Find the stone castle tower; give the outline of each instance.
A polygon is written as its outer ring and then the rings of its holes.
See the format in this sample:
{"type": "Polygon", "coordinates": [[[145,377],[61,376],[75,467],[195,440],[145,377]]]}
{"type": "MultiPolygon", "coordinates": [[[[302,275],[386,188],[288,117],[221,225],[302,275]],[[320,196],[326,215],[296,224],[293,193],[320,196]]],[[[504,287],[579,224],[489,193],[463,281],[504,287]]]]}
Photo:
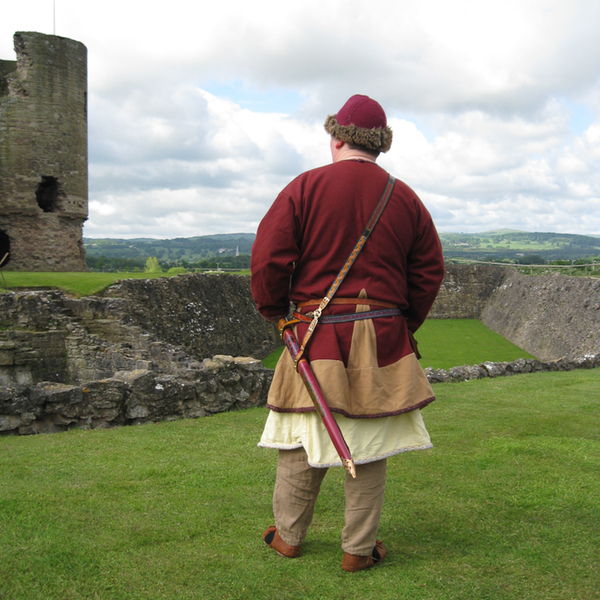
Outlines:
{"type": "Polygon", "coordinates": [[[79,42],[65,38],[31,32],[18,32],[13,36],[17,61],[0,60],[0,268],[18,271],[87,271],[82,236],[83,224],[88,215],[87,91],[87,48],[79,42]]]}

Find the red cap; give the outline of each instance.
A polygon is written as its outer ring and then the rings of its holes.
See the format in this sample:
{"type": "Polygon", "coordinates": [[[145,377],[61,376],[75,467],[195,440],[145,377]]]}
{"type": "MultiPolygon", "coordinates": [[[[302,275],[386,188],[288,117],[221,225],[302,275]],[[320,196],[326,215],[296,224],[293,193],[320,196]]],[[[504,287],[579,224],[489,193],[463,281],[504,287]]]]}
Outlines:
{"type": "Polygon", "coordinates": [[[386,128],[387,124],[386,114],[379,103],[365,95],[354,95],[349,99],[335,116],[338,123],[343,126],[354,125],[361,128],[372,129],[386,128]]]}
{"type": "Polygon", "coordinates": [[[379,103],[365,95],[353,95],[344,105],[336,115],[329,115],[324,123],[325,130],[336,139],[359,146],[375,152],[386,152],[390,149],[393,137],[393,132],[387,124],[386,114],[379,103]]]}

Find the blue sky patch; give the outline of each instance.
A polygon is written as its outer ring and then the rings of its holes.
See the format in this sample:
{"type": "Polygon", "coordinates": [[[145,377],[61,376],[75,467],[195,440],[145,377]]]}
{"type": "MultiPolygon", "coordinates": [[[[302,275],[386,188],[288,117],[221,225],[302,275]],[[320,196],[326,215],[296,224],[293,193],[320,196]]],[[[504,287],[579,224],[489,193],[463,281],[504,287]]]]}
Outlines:
{"type": "Polygon", "coordinates": [[[589,108],[582,104],[574,102],[568,98],[564,98],[560,101],[568,109],[570,117],[569,126],[573,133],[578,136],[582,135],[595,120],[595,115],[589,108]]]}
{"type": "Polygon", "coordinates": [[[266,113],[276,113],[295,114],[305,99],[298,91],[272,87],[261,89],[252,86],[240,79],[225,80],[209,79],[200,83],[199,87],[215,96],[228,99],[253,112],[266,113]]]}

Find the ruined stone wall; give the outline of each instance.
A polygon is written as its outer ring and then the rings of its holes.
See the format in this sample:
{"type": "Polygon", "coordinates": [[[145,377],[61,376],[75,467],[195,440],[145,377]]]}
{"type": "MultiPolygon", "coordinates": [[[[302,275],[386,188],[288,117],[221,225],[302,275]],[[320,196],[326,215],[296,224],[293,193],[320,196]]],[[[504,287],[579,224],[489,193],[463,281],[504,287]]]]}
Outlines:
{"type": "Polygon", "coordinates": [[[262,355],[277,345],[274,329],[258,315],[250,295],[249,278],[223,275],[186,275],[175,278],[131,281],[131,285],[118,284],[109,289],[106,297],[71,298],[59,291],[0,293],[0,435],[52,432],[75,428],[98,428],[180,418],[189,418],[265,404],[273,372],[263,366],[261,361],[248,355],[262,355]],[[246,356],[230,356],[237,348],[246,356]]]}
{"type": "MultiPolygon", "coordinates": [[[[258,360],[279,343],[273,327],[258,315],[250,293],[249,278],[224,275],[184,275],[173,278],[122,281],[109,288],[103,297],[71,298],[58,291],[0,293],[0,435],[60,431],[74,427],[93,428],[196,416],[265,403],[272,375],[258,360]]],[[[600,367],[600,279],[559,276],[525,276],[511,270],[451,265],[433,313],[436,318],[480,318],[486,325],[540,359],[457,367],[448,371],[428,369],[425,373],[431,382],[455,381],[531,372],[600,367]]]]}
{"type": "Polygon", "coordinates": [[[260,359],[277,347],[280,342],[274,327],[262,319],[256,309],[251,296],[248,277],[224,275],[188,274],[172,278],[124,281],[111,286],[104,297],[71,298],[59,291],[2,293],[0,297],[0,385],[35,384],[48,381],[77,385],[94,380],[113,377],[115,372],[147,369],[157,373],[185,378],[202,367],[203,361],[217,355],[250,356],[260,359]]]}
{"type": "Polygon", "coordinates": [[[201,368],[187,379],[160,374],[147,370],[119,371],[111,378],[88,382],[84,385],[69,385],[64,383],[42,382],[35,385],[0,386],[0,435],[51,433],[75,428],[95,429],[157,421],[200,417],[231,410],[238,410],[265,404],[272,377],[272,371],[265,369],[260,361],[246,357],[217,356],[204,361],[201,368]]]}
{"type": "Polygon", "coordinates": [[[9,247],[10,262],[2,266],[9,270],[60,271],[87,271],[82,236],[82,226],[88,215],[87,95],[87,51],[84,45],[70,39],[30,32],[17,32],[14,37],[17,61],[0,60],[0,255],[0,262],[9,247]]]}
{"type": "Polygon", "coordinates": [[[480,319],[486,326],[540,359],[544,360],[600,354],[600,279],[581,277],[570,277],[558,274],[534,276],[527,276],[510,269],[501,285],[485,305],[480,319]]]}
{"type": "Polygon", "coordinates": [[[446,273],[439,293],[429,315],[433,319],[479,319],[487,302],[501,284],[506,275],[506,269],[502,267],[483,265],[468,265],[446,264],[446,273]]]}
{"type": "Polygon", "coordinates": [[[453,319],[468,318],[479,319],[489,328],[541,360],[552,361],[563,357],[572,358],[600,354],[600,280],[583,277],[570,277],[558,274],[533,276],[521,274],[512,268],[482,265],[457,265],[447,264],[445,278],[429,317],[434,319],[449,318],[453,319]]]}
{"type": "Polygon", "coordinates": [[[128,318],[134,324],[144,328],[166,342],[179,345],[192,355],[203,358],[215,354],[251,355],[262,358],[274,350],[280,343],[275,327],[267,324],[257,311],[251,294],[249,277],[231,275],[189,274],[171,278],[162,278],[142,280],[125,279],[110,287],[104,295],[111,298],[121,298],[128,306],[128,318]]]}

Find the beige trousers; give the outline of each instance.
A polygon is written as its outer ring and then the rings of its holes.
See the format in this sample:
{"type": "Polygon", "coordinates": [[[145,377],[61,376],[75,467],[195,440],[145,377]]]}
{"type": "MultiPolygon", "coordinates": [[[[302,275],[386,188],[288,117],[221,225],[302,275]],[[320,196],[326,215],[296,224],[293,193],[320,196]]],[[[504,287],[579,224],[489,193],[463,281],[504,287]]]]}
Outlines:
{"type": "MultiPolygon", "coordinates": [[[[294,546],[301,545],[312,519],[321,484],[328,470],[324,468],[313,468],[308,463],[305,450],[301,448],[294,450],[280,450],[273,502],[275,524],[282,539],[287,543],[294,546]]],[[[345,512],[345,526],[342,532],[342,547],[344,551],[354,555],[370,556],[375,545],[383,505],[386,474],[386,459],[356,466],[356,480],[347,474],[344,485],[346,503],[345,512]]]]}

